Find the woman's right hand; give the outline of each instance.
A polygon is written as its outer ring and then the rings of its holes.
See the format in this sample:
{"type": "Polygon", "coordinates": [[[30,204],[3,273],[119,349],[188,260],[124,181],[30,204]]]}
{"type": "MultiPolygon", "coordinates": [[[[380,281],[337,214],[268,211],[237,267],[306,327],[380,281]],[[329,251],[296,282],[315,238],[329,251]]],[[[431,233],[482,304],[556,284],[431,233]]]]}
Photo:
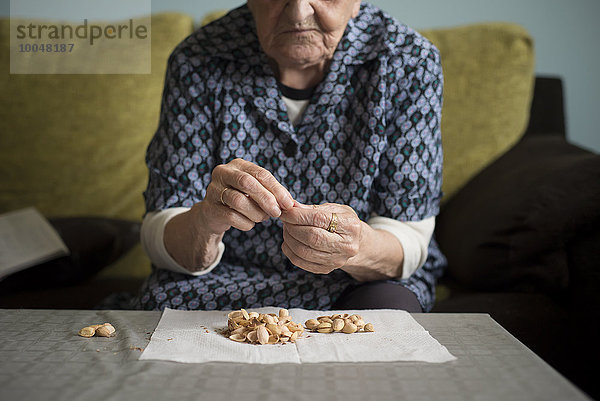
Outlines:
{"type": "Polygon", "coordinates": [[[287,189],[280,184],[268,170],[242,159],[235,159],[228,163],[216,166],[213,171],[211,182],[208,187],[205,199],[201,202],[203,219],[208,228],[214,233],[226,232],[231,226],[243,231],[250,231],[256,223],[264,221],[271,217],[278,218],[283,210],[291,209],[295,202],[287,189]]]}
{"type": "Polygon", "coordinates": [[[226,231],[233,227],[243,231],[249,231],[258,223],[272,217],[279,217],[282,211],[293,208],[294,201],[287,189],[277,181],[269,171],[243,159],[236,159],[228,163],[215,167],[204,199],[196,204],[188,211],[176,216],[166,224],[164,235],[164,244],[170,255],[181,265],[191,271],[200,270],[210,265],[216,259],[218,252],[218,245],[226,231]]]}

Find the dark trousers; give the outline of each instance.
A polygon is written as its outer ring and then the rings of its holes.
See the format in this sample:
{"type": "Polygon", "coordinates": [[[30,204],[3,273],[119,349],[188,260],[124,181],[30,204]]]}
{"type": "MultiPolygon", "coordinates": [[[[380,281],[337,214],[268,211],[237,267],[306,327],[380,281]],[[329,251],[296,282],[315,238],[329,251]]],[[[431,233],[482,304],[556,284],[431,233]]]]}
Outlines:
{"type": "Polygon", "coordinates": [[[384,282],[368,282],[347,289],[343,292],[333,306],[332,309],[399,309],[407,311],[421,313],[422,309],[414,293],[401,285],[384,282]]]}

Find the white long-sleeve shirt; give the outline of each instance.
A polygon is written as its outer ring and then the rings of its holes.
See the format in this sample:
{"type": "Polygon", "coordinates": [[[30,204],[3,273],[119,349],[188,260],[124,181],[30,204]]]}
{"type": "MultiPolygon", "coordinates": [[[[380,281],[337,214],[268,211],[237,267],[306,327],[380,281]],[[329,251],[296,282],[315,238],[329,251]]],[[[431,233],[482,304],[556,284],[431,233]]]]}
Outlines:
{"type": "MultiPolygon", "coordinates": [[[[407,278],[423,265],[427,257],[427,250],[435,225],[435,217],[415,222],[402,222],[389,218],[374,215],[367,222],[372,228],[385,230],[393,234],[399,240],[404,252],[404,259],[402,269],[402,278],[407,278]]],[[[190,275],[199,276],[206,274],[213,270],[220,262],[225,249],[224,242],[219,242],[219,250],[216,260],[209,266],[203,270],[195,272],[190,271],[176,262],[166,249],[164,242],[164,231],[167,224],[176,215],[186,212],[189,208],[178,207],[149,213],[143,219],[141,234],[141,242],[144,249],[151,261],[156,267],[190,275]]]]}

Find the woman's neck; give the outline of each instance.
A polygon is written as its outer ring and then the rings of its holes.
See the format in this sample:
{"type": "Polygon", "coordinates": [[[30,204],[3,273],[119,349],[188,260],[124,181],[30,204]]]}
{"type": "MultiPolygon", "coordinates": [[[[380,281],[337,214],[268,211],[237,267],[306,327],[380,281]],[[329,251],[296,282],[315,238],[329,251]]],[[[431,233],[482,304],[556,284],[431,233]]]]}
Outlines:
{"type": "Polygon", "coordinates": [[[324,63],[305,67],[292,66],[280,66],[272,60],[272,65],[278,80],[283,84],[291,88],[298,89],[308,89],[316,86],[323,80],[328,63],[324,63]]]}

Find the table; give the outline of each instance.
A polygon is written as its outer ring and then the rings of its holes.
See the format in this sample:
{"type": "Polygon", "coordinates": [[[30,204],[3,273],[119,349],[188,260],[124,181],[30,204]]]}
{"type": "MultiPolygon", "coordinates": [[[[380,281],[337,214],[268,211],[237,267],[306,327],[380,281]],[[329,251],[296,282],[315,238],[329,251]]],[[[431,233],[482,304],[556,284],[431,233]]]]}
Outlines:
{"type": "Polygon", "coordinates": [[[138,400],[238,400],[242,401],[299,400],[447,400],[589,400],[584,394],[511,335],[486,314],[413,314],[414,318],[458,359],[444,364],[414,362],[351,364],[301,364],[259,365],[226,363],[184,364],[172,362],[137,360],[161,317],[161,312],[136,311],[20,310],[0,310],[0,400],[83,400],[87,401],[138,400]],[[83,338],[76,334],[85,325],[110,321],[117,329],[118,335],[112,338],[83,338]]]}

